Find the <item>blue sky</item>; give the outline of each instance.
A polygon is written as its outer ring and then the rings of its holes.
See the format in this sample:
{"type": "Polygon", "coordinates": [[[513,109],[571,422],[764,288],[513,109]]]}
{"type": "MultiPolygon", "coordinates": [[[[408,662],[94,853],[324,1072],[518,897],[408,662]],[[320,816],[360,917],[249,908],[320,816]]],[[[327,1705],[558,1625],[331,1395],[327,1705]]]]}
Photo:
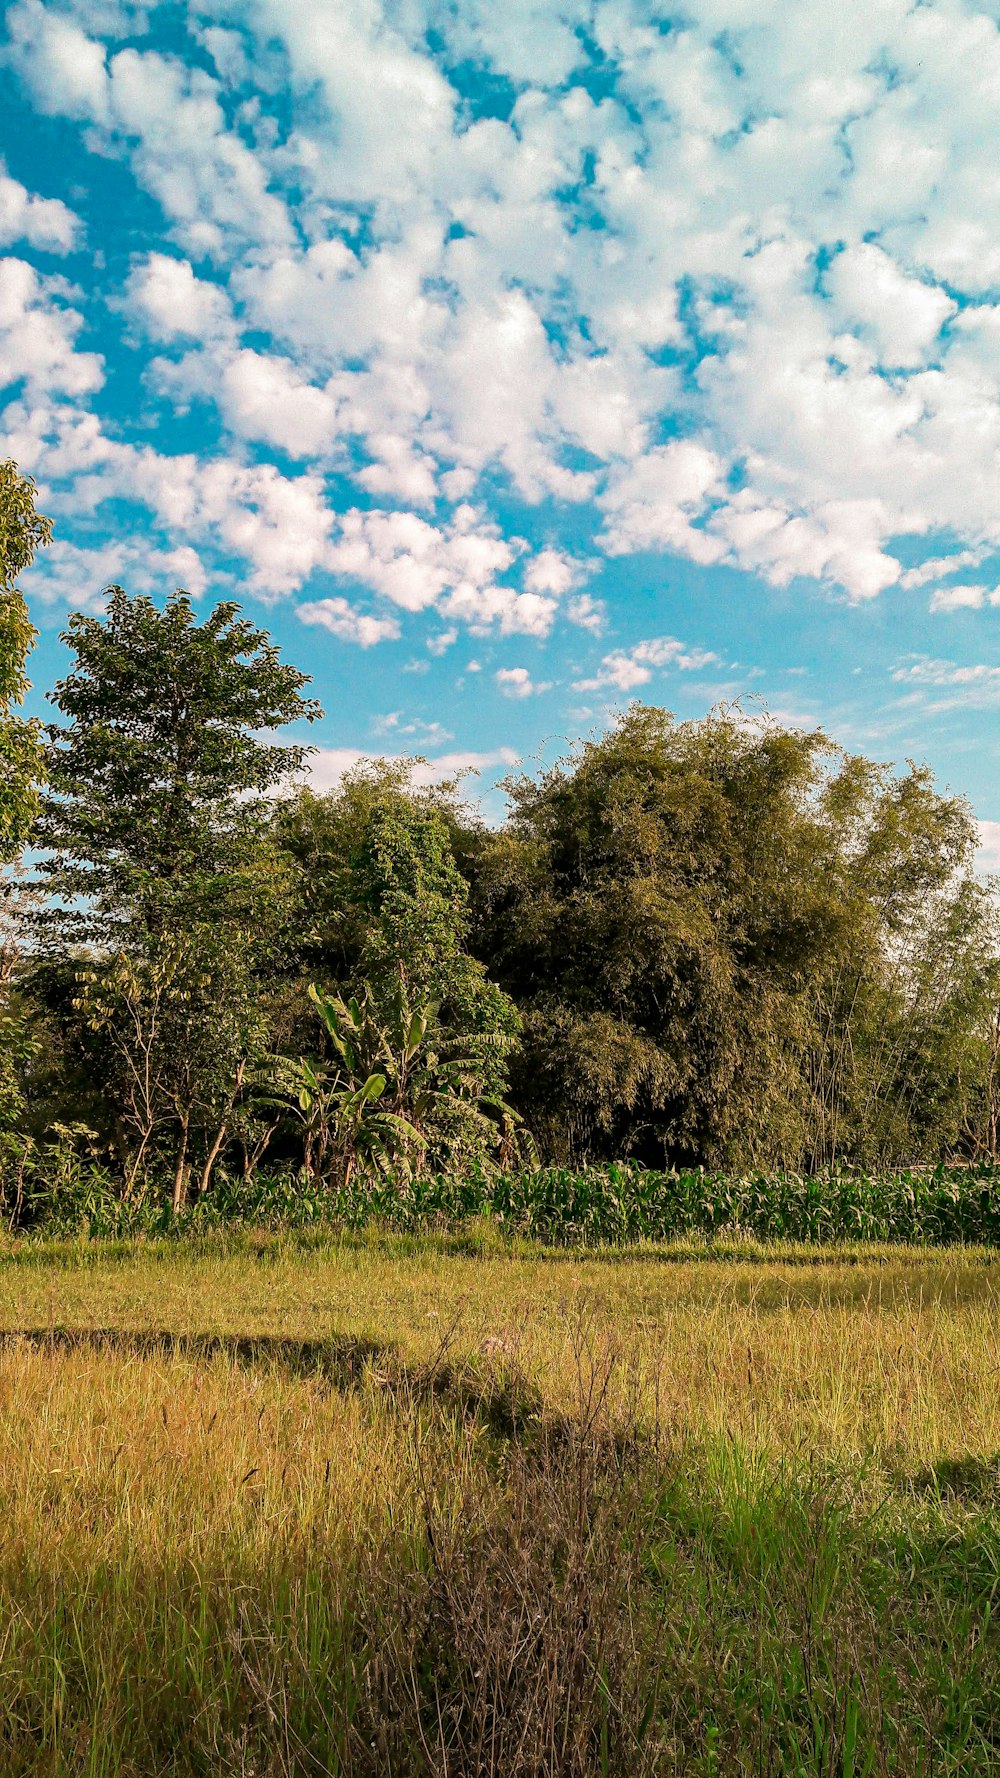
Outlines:
{"type": "Polygon", "coordinates": [[[103,586],[239,599],[311,674],[326,709],[314,771],[327,784],[358,754],[423,752],[439,771],[472,763],[487,789],[514,759],[548,755],[637,696],[690,716],[737,697],[886,759],[926,758],[945,782],[968,793],[984,826],[984,858],[1000,864],[1000,4],[845,0],[833,7],[708,0],[675,10],[636,0],[215,0],[202,5],[112,0],[15,0],[6,15],[0,218],[0,447],[36,477],[58,539],[24,582],[39,630],[34,708],[66,661],[57,635],[72,607],[99,611],[103,586]]]}

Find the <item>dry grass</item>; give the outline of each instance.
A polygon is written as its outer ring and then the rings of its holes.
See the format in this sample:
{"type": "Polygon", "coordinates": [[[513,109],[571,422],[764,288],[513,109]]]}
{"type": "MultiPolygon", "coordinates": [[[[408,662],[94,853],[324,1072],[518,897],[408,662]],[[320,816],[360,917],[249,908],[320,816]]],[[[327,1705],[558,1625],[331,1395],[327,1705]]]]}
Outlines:
{"type": "Polygon", "coordinates": [[[158,1248],[104,1264],[95,1249],[69,1250],[69,1263],[0,1263],[0,1330],[67,1328],[258,1338],[280,1360],[283,1342],[339,1343],[377,1376],[380,1364],[420,1365],[430,1360],[447,1334],[452,1357],[476,1361],[505,1353],[538,1386],[551,1408],[571,1412],[576,1384],[575,1332],[584,1316],[596,1342],[616,1350],[613,1396],[621,1412],[659,1418],[665,1430],[736,1434],[756,1448],[827,1452],[850,1462],[881,1462],[894,1471],[932,1463],[939,1455],[987,1457],[1000,1450],[1000,1267],[991,1254],[861,1251],[817,1264],[815,1249],[795,1260],[757,1250],[752,1259],[679,1259],[651,1252],[613,1258],[455,1252],[444,1242],[289,1243],[271,1240],[237,1251],[158,1248]]]}
{"type": "Polygon", "coordinates": [[[1000,1581],[1000,1314],[1000,1273],[989,1255],[842,1254],[819,1266],[801,1255],[560,1257],[371,1238],[354,1243],[268,1241],[104,1253],[88,1248],[13,1253],[0,1262],[0,1772],[89,1778],[191,1773],[413,1775],[662,1773],[983,1774],[1000,1769],[994,1600],[1000,1581]]]}

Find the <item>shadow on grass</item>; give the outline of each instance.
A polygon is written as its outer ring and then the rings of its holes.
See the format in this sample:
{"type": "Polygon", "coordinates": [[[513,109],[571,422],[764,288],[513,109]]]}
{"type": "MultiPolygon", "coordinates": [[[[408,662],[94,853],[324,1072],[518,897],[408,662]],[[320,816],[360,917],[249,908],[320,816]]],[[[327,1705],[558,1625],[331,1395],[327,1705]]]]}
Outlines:
{"type": "Polygon", "coordinates": [[[965,1455],[953,1458],[942,1458],[914,1476],[913,1485],[919,1491],[946,1499],[954,1499],[978,1506],[989,1504],[992,1508],[1000,1502],[1000,1452],[991,1456],[965,1455]]]}
{"type": "Polygon", "coordinates": [[[241,1369],[278,1371],[291,1378],[320,1378],[343,1393],[364,1387],[382,1390],[403,1404],[435,1401],[482,1423],[498,1437],[521,1436],[540,1421],[543,1403],[540,1390],[525,1375],[520,1366],[488,1354],[481,1365],[451,1359],[451,1335],[446,1333],[436,1353],[425,1362],[407,1362],[393,1345],[347,1334],[317,1338],[137,1330],[106,1327],[55,1327],[0,1330],[0,1351],[25,1345],[46,1354],[81,1352],[136,1358],[179,1358],[203,1362],[222,1359],[241,1369]]]}

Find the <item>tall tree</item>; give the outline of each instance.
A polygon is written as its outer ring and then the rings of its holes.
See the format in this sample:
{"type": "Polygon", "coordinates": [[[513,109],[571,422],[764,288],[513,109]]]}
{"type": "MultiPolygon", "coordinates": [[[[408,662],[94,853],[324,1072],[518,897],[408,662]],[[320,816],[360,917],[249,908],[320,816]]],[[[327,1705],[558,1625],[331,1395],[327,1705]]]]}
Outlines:
{"type": "Polygon", "coordinates": [[[298,963],[302,976],[362,997],[370,1025],[399,1033],[419,1010],[435,1035],[421,1051],[422,1058],[461,1054],[467,1115],[464,1130],[456,1096],[437,1095],[425,1131],[430,1164],[463,1151],[467,1158],[483,1150],[484,1123],[471,1111],[474,1098],[499,1102],[503,1097],[520,1022],[516,1007],[469,950],[469,886],[455,858],[455,841],[470,827],[453,786],[417,789],[410,764],[384,761],[357,768],[334,792],[319,797],[307,791],[277,807],[276,824],[279,842],[296,867],[300,910],[298,963]]]}
{"type": "Polygon", "coordinates": [[[48,787],[40,829],[51,856],[44,869],[50,888],[70,904],[83,897],[71,918],[77,929],[106,940],[115,921],[141,919],[153,931],[169,917],[203,917],[239,902],[242,875],[253,870],[270,818],[269,792],[301,766],[309,749],[302,744],[276,745],[261,738],[296,720],[315,720],[320,706],[301,695],[309,677],[282,661],[268,634],[243,617],[235,603],[219,603],[199,626],[188,595],[179,591],[160,609],[147,597],[130,598],[120,587],[111,587],[104,619],[75,613],[63,638],[77,656],[72,670],[50,695],[67,721],[48,725],[48,787]]]}
{"type": "Polygon", "coordinates": [[[43,772],[38,724],[19,716],[16,707],[21,704],[28,687],[25,665],[35,636],[23,597],[16,586],[17,577],[30,565],[38,549],[51,541],[51,522],[36,511],[34,482],[21,474],[12,460],[0,461],[0,862],[14,858],[25,842],[38,808],[38,786],[43,772]]]}
{"type": "Polygon", "coordinates": [[[81,1042],[98,1044],[125,1178],[134,1192],[169,1165],[175,1209],[184,1205],[192,1173],[206,1190],[249,1066],[267,1047],[262,1008],[285,913],[286,873],[271,838],[271,791],[304,762],[306,746],[273,744],[263,737],[297,719],[314,720],[320,707],[302,694],[308,677],[281,660],[268,634],[248,622],[233,603],[218,604],[199,625],[187,594],[178,591],[162,608],[112,587],[105,619],[75,615],[64,638],[75,651],[75,666],[52,694],[65,720],[49,725],[48,790],[38,831],[49,852],[41,873],[58,901],[48,916],[65,943],[92,947],[78,969],[81,1042]]]}
{"type": "Polygon", "coordinates": [[[524,1012],[525,1037],[514,1095],[551,1151],[729,1165],[820,1165],[837,1158],[914,1158],[954,1140],[988,1059],[984,1015],[997,953],[990,902],[969,878],[974,825],[964,802],[937,794],[927,773],[913,770],[898,779],[881,767],[842,755],[827,739],[717,711],[701,722],[677,724],[666,712],[636,705],[609,733],[537,777],[521,776],[509,783],[512,822],[483,849],[476,873],[474,948],[524,1012]]]}

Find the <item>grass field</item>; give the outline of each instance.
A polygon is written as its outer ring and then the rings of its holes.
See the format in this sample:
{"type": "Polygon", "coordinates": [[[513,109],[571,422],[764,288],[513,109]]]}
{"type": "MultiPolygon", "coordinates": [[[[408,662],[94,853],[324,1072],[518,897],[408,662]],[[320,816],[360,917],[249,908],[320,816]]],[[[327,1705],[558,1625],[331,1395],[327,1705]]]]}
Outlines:
{"type": "Polygon", "coordinates": [[[460,1238],[307,1235],[124,1245],[12,1245],[0,1263],[0,1773],[62,1775],[512,1774],[988,1774],[1000,1770],[1000,1645],[993,1619],[1000,1587],[1000,1262],[990,1251],[685,1245],[588,1254],[505,1245],[473,1230],[460,1238]]]}

